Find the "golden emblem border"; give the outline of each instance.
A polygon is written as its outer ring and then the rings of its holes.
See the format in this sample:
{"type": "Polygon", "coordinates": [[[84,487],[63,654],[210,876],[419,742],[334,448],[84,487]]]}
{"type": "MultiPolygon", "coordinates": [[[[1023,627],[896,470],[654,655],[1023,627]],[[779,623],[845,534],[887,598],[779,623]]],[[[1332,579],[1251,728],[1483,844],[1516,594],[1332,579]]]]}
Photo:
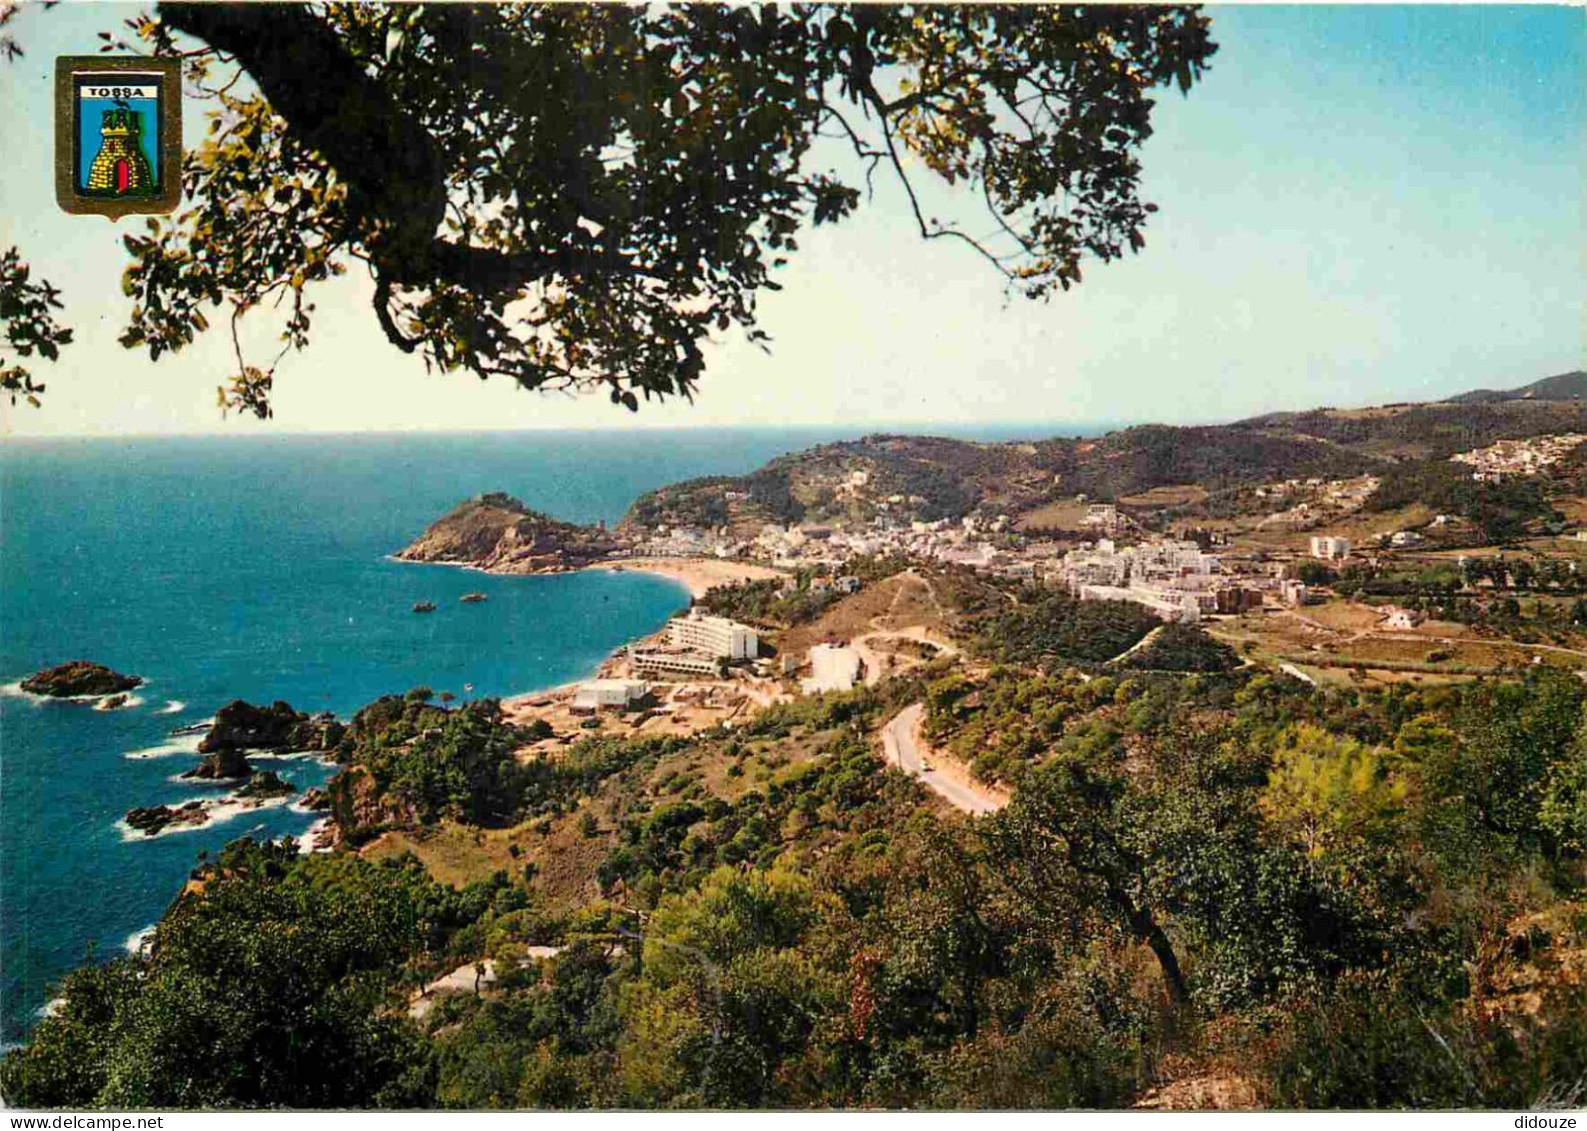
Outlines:
{"type": "Polygon", "coordinates": [[[179,60],[139,56],[72,55],[56,57],[55,82],[55,184],[57,203],[67,214],[101,214],[114,220],[126,215],[171,213],[181,202],[182,114],[181,66],[179,60]],[[131,72],[160,77],[160,173],[158,179],[160,191],[157,195],[123,199],[88,196],[76,188],[75,135],[75,76],[85,72],[101,72],[107,75],[121,75],[131,72]]]}

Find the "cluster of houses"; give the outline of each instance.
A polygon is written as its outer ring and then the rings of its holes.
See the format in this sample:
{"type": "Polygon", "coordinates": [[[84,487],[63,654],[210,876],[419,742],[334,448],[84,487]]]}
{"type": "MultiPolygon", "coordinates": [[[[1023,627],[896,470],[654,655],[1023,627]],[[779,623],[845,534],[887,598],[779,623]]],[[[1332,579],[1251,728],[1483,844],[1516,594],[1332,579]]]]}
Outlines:
{"type": "Polygon", "coordinates": [[[1361,509],[1379,486],[1378,477],[1362,476],[1348,479],[1326,480],[1319,478],[1291,479],[1254,488],[1256,497],[1266,503],[1287,503],[1284,509],[1265,515],[1258,527],[1303,530],[1336,520],[1361,509]]]}
{"type": "Polygon", "coordinates": [[[1452,461],[1473,467],[1472,478],[1478,481],[1497,481],[1509,476],[1532,476],[1557,463],[1586,440],[1587,435],[1572,433],[1519,439],[1500,440],[1488,447],[1460,453],[1450,457],[1452,461]]]}
{"type": "Polygon", "coordinates": [[[907,521],[881,512],[860,529],[847,529],[819,523],[781,525],[768,523],[752,538],[735,537],[730,528],[658,527],[632,549],[635,556],[711,556],[764,561],[781,568],[834,568],[857,556],[907,555],[923,559],[983,568],[1014,564],[1014,556],[998,550],[989,539],[1012,531],[1012,521],[1006,514],[988,519],[973,515],[957,520],[907,521]]]}
{"type": "Polygon", "coordinates": [[[1282,601],[1304,603],[1306,589],[1298,582],[1271,575],[1255,576],[1232,573],[1218,556],[1204,551],[1194,542],[1169,539],[1149,540],[1136,545],[1120,547],[1112,539],[1099,539],[1095,544],[1071,550],[1048,568],[1044,580],[1060,585],[1082,600],[1126,600],[1142,605],[1166,621],[1195,622],[1205,614],[1236,614],[1262,606],[1265,590],[1276,589],[1282,601]]]}

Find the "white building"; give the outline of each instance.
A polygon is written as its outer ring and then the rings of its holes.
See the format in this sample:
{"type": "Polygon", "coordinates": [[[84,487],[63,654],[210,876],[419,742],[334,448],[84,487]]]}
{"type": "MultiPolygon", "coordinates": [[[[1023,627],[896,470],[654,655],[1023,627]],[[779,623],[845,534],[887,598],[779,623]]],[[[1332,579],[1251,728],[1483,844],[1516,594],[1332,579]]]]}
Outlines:
{"type": "Polygon", "coordinates": [[[728,619],[691,612],[688,616],[675,619],[669,624],[669,640],[673,647],[700,651],[710,656],[732,660],[751,659],[758,655],[758,635],[755,629],[728,619]]]}
{"type": "Polygon", "coordinates": [[[637,680],[600,679],[581,683],[576,690],[572,705],[575,711],[592,711],[604,708],[624,709],[644,698],[648,691],[647,684],[637,680]]]}
{"type": "Polygon", "coordinates": [[[1116,530],[1120,524],[1119,515],[1116,507],[1112,504],[1090,504],[1083,520],[1085,525],[1099,527],[1109,531],[1116,530]]]}
{"type": "Polygon", "coordinates": [[[1334,536],[1312,536],[1310,540],[1310,553],[1313,558],[1328,560],[1344,559],[1349,555],[1351,547],[1350,539],[1334,536]]]}
{"type": "Polygon", "coordinates": [[[714,678],[722,675],[722,659],[699,651],[670,649],[630,649],[628,654],[632,671],[637,674],[658,675],[669,673],[683,673],[714,678]]]}
{"type": "Polygon", "coordinates": [[[1303,582],[1293,579],[1285,579],[1280,581],[1280,592],[1283,603],[1292,606],[1301,606],[1307,604],[1307,587],[1303,582]]]}
{"type": "Polygon", "coordinates": [[[1402,631],[1414,629],[1424,619],[1420,613],[1406,608],[1394,606],[1389,606],[1384,609],[1385,615],[1382,621],[1382,628],[1402,631]]]}
{"type": "Polygon", "coordinates": [[[846,691],[852,689],[859,678],[862,662],[858,652],[851,648],[827,644],[820,644],[811,648],[809,655],[812,669],[812,676],[802,682],[802,688],[808,694],[830,691],[846,691]]]}
{"type": "Polygon", "coordinates": [[[1102,585],[1082,585],[1077,593],[1081,600],[1115,600],[1128,601],[1141,605],[1167,622],[1195,623],[1200,620],[1201,606],[1197,594],[1168,589],[1140,586],[1121,587],[1102,585]]]}

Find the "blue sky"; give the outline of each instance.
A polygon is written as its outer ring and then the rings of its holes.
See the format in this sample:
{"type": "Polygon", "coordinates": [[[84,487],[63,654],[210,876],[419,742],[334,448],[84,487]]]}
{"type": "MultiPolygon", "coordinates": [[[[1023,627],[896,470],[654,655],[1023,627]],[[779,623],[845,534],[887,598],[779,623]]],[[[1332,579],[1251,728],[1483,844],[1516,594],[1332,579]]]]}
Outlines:
{"type": "MultiPolygon", "coordinates": [[[[476,428],[571,428],[852,423],[856,427],[954,422],[1215,421],[1276,409],[1430,398],[1476,386],[1509,386],[1583,365],[1584,187],[1587,183],[1587,18],[1579,7],[1212,7],[1220,53],[1190,97],[1162,90],[1144,160],[1146,197],[1160,205],[1141,256],[1088,270],[1083,286],[1044,305],[1006,298],[999,280],[963,248],[917,239],[900,193],[879,179],[877,197],[845,226],[805,233],[782,292],[762,298],[763,325],[776,339],[769,358],[731,338],[714,348],[698,401],[629,415],[596,398],[530,394],[463,375],[433,375],[386,344],[368,312],[368,284],[356,273],[320,291],[317,341],[280,367],[273,423],[220,419],[213,392],[234,368],[225,336],[211,332],[187,353],[152,364],[114,342],[126,315],[118,225],[57,212],[50,178],[53,56],[94,51],[96,31],[116,28],[136,5],[85,5],[25,10],[15,24],[28,57],[0,70],[6,160],[0,163],[0,245],[19,244],[38,272],[63,288],[78,339],[56,367],[38,367],[50,387],[42,410],[0,407],[9,434],[476,428]]],[[[193,141],[204,124],[190,103],[185,132],[193,141]]],[[[274,326],[254,322],[261,355],[274,326]]]]}

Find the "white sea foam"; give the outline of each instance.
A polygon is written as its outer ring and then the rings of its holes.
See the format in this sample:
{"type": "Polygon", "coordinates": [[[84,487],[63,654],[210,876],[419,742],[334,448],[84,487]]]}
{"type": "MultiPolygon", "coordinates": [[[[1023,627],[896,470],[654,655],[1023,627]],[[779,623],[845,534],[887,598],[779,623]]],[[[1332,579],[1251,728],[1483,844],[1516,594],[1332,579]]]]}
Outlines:
{"type": "Polygon", "coordinates": [[[57,996],[49,1000],[35,1011],[35,1016],[41,1019],[46,1019],[57,1015],[65,1004],[65,996],[57,996]]]}
{"type": "Polygon", "coordinates": [[[315,821],[298,836],[298,850],[300,854],[305,855],[318,852],[330,852],[329,847],[319,848],[315,847],[315,841],[319,833],[326,829],[329,823],[329,817],[315,821]]]}
{"type": "Polygon", "coordinates": [[[157,924],[150,924],[128,936],[124,944],[125,949],[130,953],[136,955],[142,953],[157,929],[157,924]]]}
{"type": "Polygon", "coordinates": [[[101,697],[94,705],[94,711],[107,711],[125,709],[129,709],[143,705],[145,701],[142,697],[130,695],[118,706],[110,706],[111,697],[101,697]]]}
{"type": "Polygon", "coordinates": [[[207,828],[230,821],[241,815],[281,806],[290,801],[290,795],[265,799],[239,799],[233,794],[218,799],[208,798],[190,798],[167,804],[175,810],[193,800],[201,801],[209,820],[199,823],[170,824],[152,834],[130,827],[124,818],[114,822],[124,841],[135,842],[207,828]]]}
{"type": "Polygon", "coordinates": [[[132,760],[136,760],[177,755],[195,755],[198,751],[198,747],[204,736],[200,734],[179,736],[166,743],[141,749],[125,752],[122,757],[132,760]]]}
{"type": "MultiPolygon", "coordinates": [[[[56,696],[42,695],[23,690],[20,679],[0,685],[0,695],[26,700],[36,705],[48,703],[81,703],[94,704],[99,709],[106,709],[98,705],[117,694],[126,694],[113,692],[97,694],[70,696],[56,696]]],[[[140,697],[129,695],[125,706],[130,707],[140,705],[145,701],[140,697]]],[[[140,686],[147,686],[148,682],[146,679],[140,686]]]]}
{"type": "Polygon", "coordinates": [[[177,700],[168,700],[166,706],[153,713],[164,715],[175,714],[180,712],[185,709],[187,703],[177,700]]]}
{"type": "Polygon", "coordinates": [[[311,759],[326,760],[326,752],[316,751],[288,751],[284,752],[267,750],[248,750],[244,753],[249,760],[298,761],[311,759]]]}

